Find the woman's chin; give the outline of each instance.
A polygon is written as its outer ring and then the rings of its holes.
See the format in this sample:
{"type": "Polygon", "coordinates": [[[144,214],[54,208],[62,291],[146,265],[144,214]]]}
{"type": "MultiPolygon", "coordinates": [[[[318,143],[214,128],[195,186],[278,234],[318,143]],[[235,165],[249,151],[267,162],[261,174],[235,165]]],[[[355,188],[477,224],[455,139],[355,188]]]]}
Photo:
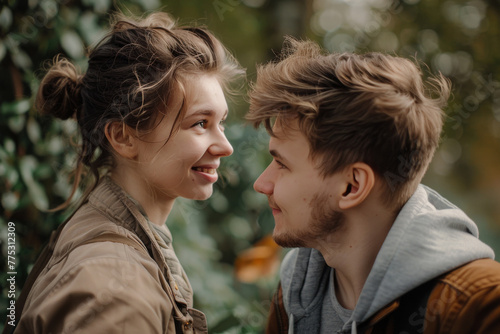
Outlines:
{"type": "Polygon", "coordinates": [[[195,193],[196,194],[191,194],[191,196],[186,196],[185,198],[193,200],[196,200],[201,201],[209,199],[212,195],[213,194],[213,190],[211,187],[210,190],[203,191],[195,193]]]}

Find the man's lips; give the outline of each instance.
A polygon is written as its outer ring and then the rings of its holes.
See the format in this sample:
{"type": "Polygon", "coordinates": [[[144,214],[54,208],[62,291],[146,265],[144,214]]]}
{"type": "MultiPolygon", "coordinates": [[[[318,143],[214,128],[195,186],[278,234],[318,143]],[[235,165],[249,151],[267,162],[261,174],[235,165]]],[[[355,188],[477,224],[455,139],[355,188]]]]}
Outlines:
{"type": "Polygon", "coordinates": [[[281,210],[280,209],[272,208],[271,207],[272,211],[272,214],[275,215],[281,213],[281,210]]]}
{"type": "Polygon", "coordinates": [[[273,215],[281,212],[281,209],[275,204],[273,200],[269,199],[269,201],[268,199],[269,205],[272,210],[273,215]]]}

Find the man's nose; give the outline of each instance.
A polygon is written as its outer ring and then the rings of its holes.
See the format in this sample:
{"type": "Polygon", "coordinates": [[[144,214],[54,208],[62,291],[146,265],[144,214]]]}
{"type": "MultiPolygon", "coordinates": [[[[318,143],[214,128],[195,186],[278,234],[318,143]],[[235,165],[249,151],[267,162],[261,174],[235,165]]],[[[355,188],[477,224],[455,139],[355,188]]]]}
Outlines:
{"type": "Polygon", "coordinates": [[[268,166],[257,179],[254,183],[254,190],[260,193],[267,195],[272,195],[274,190],[274,183],[272,179],[272,173],[270,169],[270,166],[268,166]]]}

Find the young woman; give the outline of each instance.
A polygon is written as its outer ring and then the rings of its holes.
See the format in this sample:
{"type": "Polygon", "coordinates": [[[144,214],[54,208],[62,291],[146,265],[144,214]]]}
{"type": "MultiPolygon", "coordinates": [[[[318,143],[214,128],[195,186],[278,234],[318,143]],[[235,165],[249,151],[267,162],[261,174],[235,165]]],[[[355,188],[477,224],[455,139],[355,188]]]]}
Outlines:
{"type": "Polygon", "coordinates": [[[81,76],[69,61],[57,58],[42,81],[35,101],[39,112],[63,119],[73,118],[77,120],[82,137],[76,174],[75,190],[85,169],[90,170],[95,182],[77,210],[53,239],[49,247],[50,254],[37,275],[24,305],[15,333],[207,333],[205,315],[193,308],[193,294],[189,281],[172,248],[172,237],[165,222],[177,197],[201,200],[210,197],[221,158],[232,154],[232,148],[225,136],[223,123],[228,113],[224,92],[229,80],[242,73],[237,63],[214,36],[204,28],[176,26],[170,15],[155,12],[140,21],[120,16],[114,19],[111,32],[90,52],[87,72],[81,76]]]}

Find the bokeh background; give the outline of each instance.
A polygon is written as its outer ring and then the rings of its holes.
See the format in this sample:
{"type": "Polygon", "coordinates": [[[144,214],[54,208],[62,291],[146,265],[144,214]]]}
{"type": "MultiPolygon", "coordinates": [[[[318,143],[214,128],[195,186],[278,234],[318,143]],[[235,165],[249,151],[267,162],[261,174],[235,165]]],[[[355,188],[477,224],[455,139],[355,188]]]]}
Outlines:
{"type": "MultiPolygon", "coordinates": [[[[43,63],[61,53],[85,70],[87,49],[106,32],[110,12],[118,10],[138,14],[155,10],[167,11],[179,19],[180,23],[206,25],[222,40],[246,69],[249,83],[255,79],[256,65],[272,60],[280,51],[284,35],[315,40],[330,52],[355,52],[380,51],[410,58],[428,65],[422,69],[427,73],[440,71],[452,80],[454,86],[441,143],[424,181],[460,207],[476,221],[480,229],[480,238],[500,252],[500,33],[500,3],[496,0],[187,0],[181,1],[165,0],[2,0],[0,7],[0,207],[1,278],[0,315],[4,322],[7,304],[7,223],[14,222],[16,230],[16,282],[18,293],[36,257],[52,231],[70,212],[52,213],[45,211],[62,203],[70,192],[69,178],[76,158],[72,144],[77,131],[74,121],[55,121],[38,115],[33,108],[33,97],[43,73],[43,63]]],[[[190,278],[196,294],[196,306],[207,313],[210,333],[261,333],[277,278],[277,270],[284,251],[274,245],[268,236],[274,225],[265,197],[253,192],[252,183],[270,160],[267,151],[268,135],[245,124],[243,118],[248,106],[243,94],[231,100],[227,134],[236,152],[223,162],[222,179],[211,198],[203,202],[179,200],[167,223],[173,233],[176,250],[190,278]]]]}

